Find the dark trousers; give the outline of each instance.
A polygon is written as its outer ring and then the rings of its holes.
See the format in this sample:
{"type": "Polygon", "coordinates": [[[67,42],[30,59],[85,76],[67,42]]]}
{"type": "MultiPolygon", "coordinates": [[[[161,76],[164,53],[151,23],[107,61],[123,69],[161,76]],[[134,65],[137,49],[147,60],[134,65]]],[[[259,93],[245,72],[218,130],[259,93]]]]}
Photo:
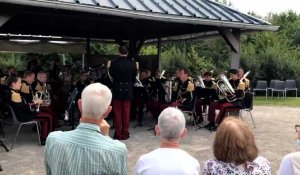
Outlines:
{"type": "Polygon", "coordinates": [[[203,107],[205,107],[209,106],[210,103],[206,100],[200,99],[198,99],[196,103],[195,112],[196,112],[196,116],[200,116],[198,117],[203,118],[203,107]]]}
{"type": "Polygon", "coordinates": [[[114,114],[114,118],[115,134],[114,136],[115,138],[120,140],[129,138],[129,129],[130,117],[131,101],[129,100],[119,100],[115,99],[112,101],[112,105],[114,114]]]}
{"type": "Polygon", "coordinates": [[[217,102],[211,102],[209,108],[208,116],[208,120],[209,122],[215,124],[216,122],[219,126],[223,120],[225,116],[226,112],[234,111],[239,109],[239,107],[234,104],[230,102],[221,103],[217,102]],[[215,111],[218,109],[220,110],[218,115],[216,119],[216,115],[215,111]]]}
{"type": "Polygon", "coordinates": [[[54,130],[53,126],[53,122],[51,121],[53,121],[52,117],[49,113],[43,112],[39,112],[34,119],[35,121],[39,121],[40,123],[41,129],[40,127],[41,131],[41,132],[40,136],[42,140],[45,140],[47,138],[48,134],[54,130]]]}
{"type": "Polygon", "coordinates": [[[133,115],[130,117],[135,117],[136,119],[136,114],[138,114],[137,119],[138,123],[142,123],[143,122],[144,110],[145,107],[149,100],[147,99],[139,98],[135,98],[134,102],[135,103],[131,105],[133,106],[131,113],[132,112],[133,115]]]}
{"type": "Polygon", "coordinates": [[[146,104],[147,108],[150,112],[152,114],[153,118],[156,118],[157,119],[161,111],[160,108],[160,106],[164,104],[165,102],[161,100],[152,100],[150,101],[146,104]]]}

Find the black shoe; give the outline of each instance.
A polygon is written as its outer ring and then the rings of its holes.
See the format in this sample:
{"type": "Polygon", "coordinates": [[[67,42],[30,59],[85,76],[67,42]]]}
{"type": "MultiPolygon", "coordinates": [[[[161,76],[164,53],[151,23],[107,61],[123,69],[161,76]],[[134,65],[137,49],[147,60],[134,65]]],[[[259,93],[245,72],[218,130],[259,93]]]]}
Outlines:
{"type": "Polygon", "coordinates": [[[41,146],[45,146],[46,142],[46,140],[41,140],[41,146]]]}

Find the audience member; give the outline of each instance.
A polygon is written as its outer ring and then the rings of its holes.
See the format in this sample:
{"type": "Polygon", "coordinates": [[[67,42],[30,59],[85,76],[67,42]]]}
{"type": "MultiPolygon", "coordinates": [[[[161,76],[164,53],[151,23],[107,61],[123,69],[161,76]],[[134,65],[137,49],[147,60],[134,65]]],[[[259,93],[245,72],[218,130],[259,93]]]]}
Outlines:
{"type": "Polygon", "coordinates": [[[300,173],[300,154],[299,150],[300,146],[300,126],[297,126],[296,124],[296,131],[298,134],[297,142],[297,146],[298,152],[295,152],[287,154],[282,160],[281,162],[279,171],[279,175],[299,175],[300,173]]]}
{"type": "Polygon", "coordinates": [[[183,113],[178,109],[170,107],[162,111],[158,119],[158,124],[155,128],[156,133],[160,138],[160,148],[153,151],[140,157],[136,165],[135,170],[135,175],[196,175],[200,174],[200,165],[198,161],[186,152],[180,148],[180,140],[186,135],[187,131],[185,127],[185,119],[183,113]]]}
{"type": "Polygon", "coordinates": [[[81,113],[82,114],[80,124],[75,130],[66,132],[57,131],[50,134],[46,142],[45,155],[45,165],[47,174],[60,175],[70,174],[79,175],[87,174],[123,175],[127,175],[127,153],[126,146],[122,143],[109,137],[109,126],[104,118],[110,113],[112,108],[110,105],[112,97],[111,91],[105,86],[99,83],[94,83],[85,88],[82,93],[82,99],[78,99],[78,106],[81,113]]]}
{"type": "Polygon", "coordinates": [[[258,149],[255,143],[254,137],[251,131],[247,125],[240,120],[232,117],[227,117],[221,124],[218,128],[215,139],[213,144],[213,148],[215,159],[207,161],[204,166],[204,175],[226,175],[230,174],[249,175],[271,175],[271,169],[270,162],[266,159],[262,157],[258,156],[258,149]]]}

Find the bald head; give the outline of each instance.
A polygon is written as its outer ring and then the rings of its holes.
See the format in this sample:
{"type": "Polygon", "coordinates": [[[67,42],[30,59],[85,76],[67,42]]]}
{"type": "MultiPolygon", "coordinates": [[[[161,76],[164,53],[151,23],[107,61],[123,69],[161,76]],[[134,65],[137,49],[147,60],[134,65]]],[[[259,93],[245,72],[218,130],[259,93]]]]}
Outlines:
{"type": "Polygon", "coordinates": [[[95,83],[88,85],[83,91],[81,97],[81,104],[82,116],[86,117],[103,119],[105,117],[104,115],[108,109],[110,105],[112,97],[112,94],[110,90],[107,86],[105,86],[100,83],[95,83]]]}

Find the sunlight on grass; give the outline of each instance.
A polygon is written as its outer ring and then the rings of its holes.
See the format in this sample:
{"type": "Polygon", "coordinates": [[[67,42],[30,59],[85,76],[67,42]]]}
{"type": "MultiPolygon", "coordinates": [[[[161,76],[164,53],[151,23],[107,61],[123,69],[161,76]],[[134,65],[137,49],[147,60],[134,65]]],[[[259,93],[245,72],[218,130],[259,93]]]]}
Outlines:
{"type": "Polygon", "coordinates": [[[261,106],[283,106],[296,107],[300,107],[300,98],[290,97],[284,98],[277,98],[277,96],[272,98],[271,97],[267,99],[265,97],[259,96],[254,98],[254,105],[261,106]]]}

